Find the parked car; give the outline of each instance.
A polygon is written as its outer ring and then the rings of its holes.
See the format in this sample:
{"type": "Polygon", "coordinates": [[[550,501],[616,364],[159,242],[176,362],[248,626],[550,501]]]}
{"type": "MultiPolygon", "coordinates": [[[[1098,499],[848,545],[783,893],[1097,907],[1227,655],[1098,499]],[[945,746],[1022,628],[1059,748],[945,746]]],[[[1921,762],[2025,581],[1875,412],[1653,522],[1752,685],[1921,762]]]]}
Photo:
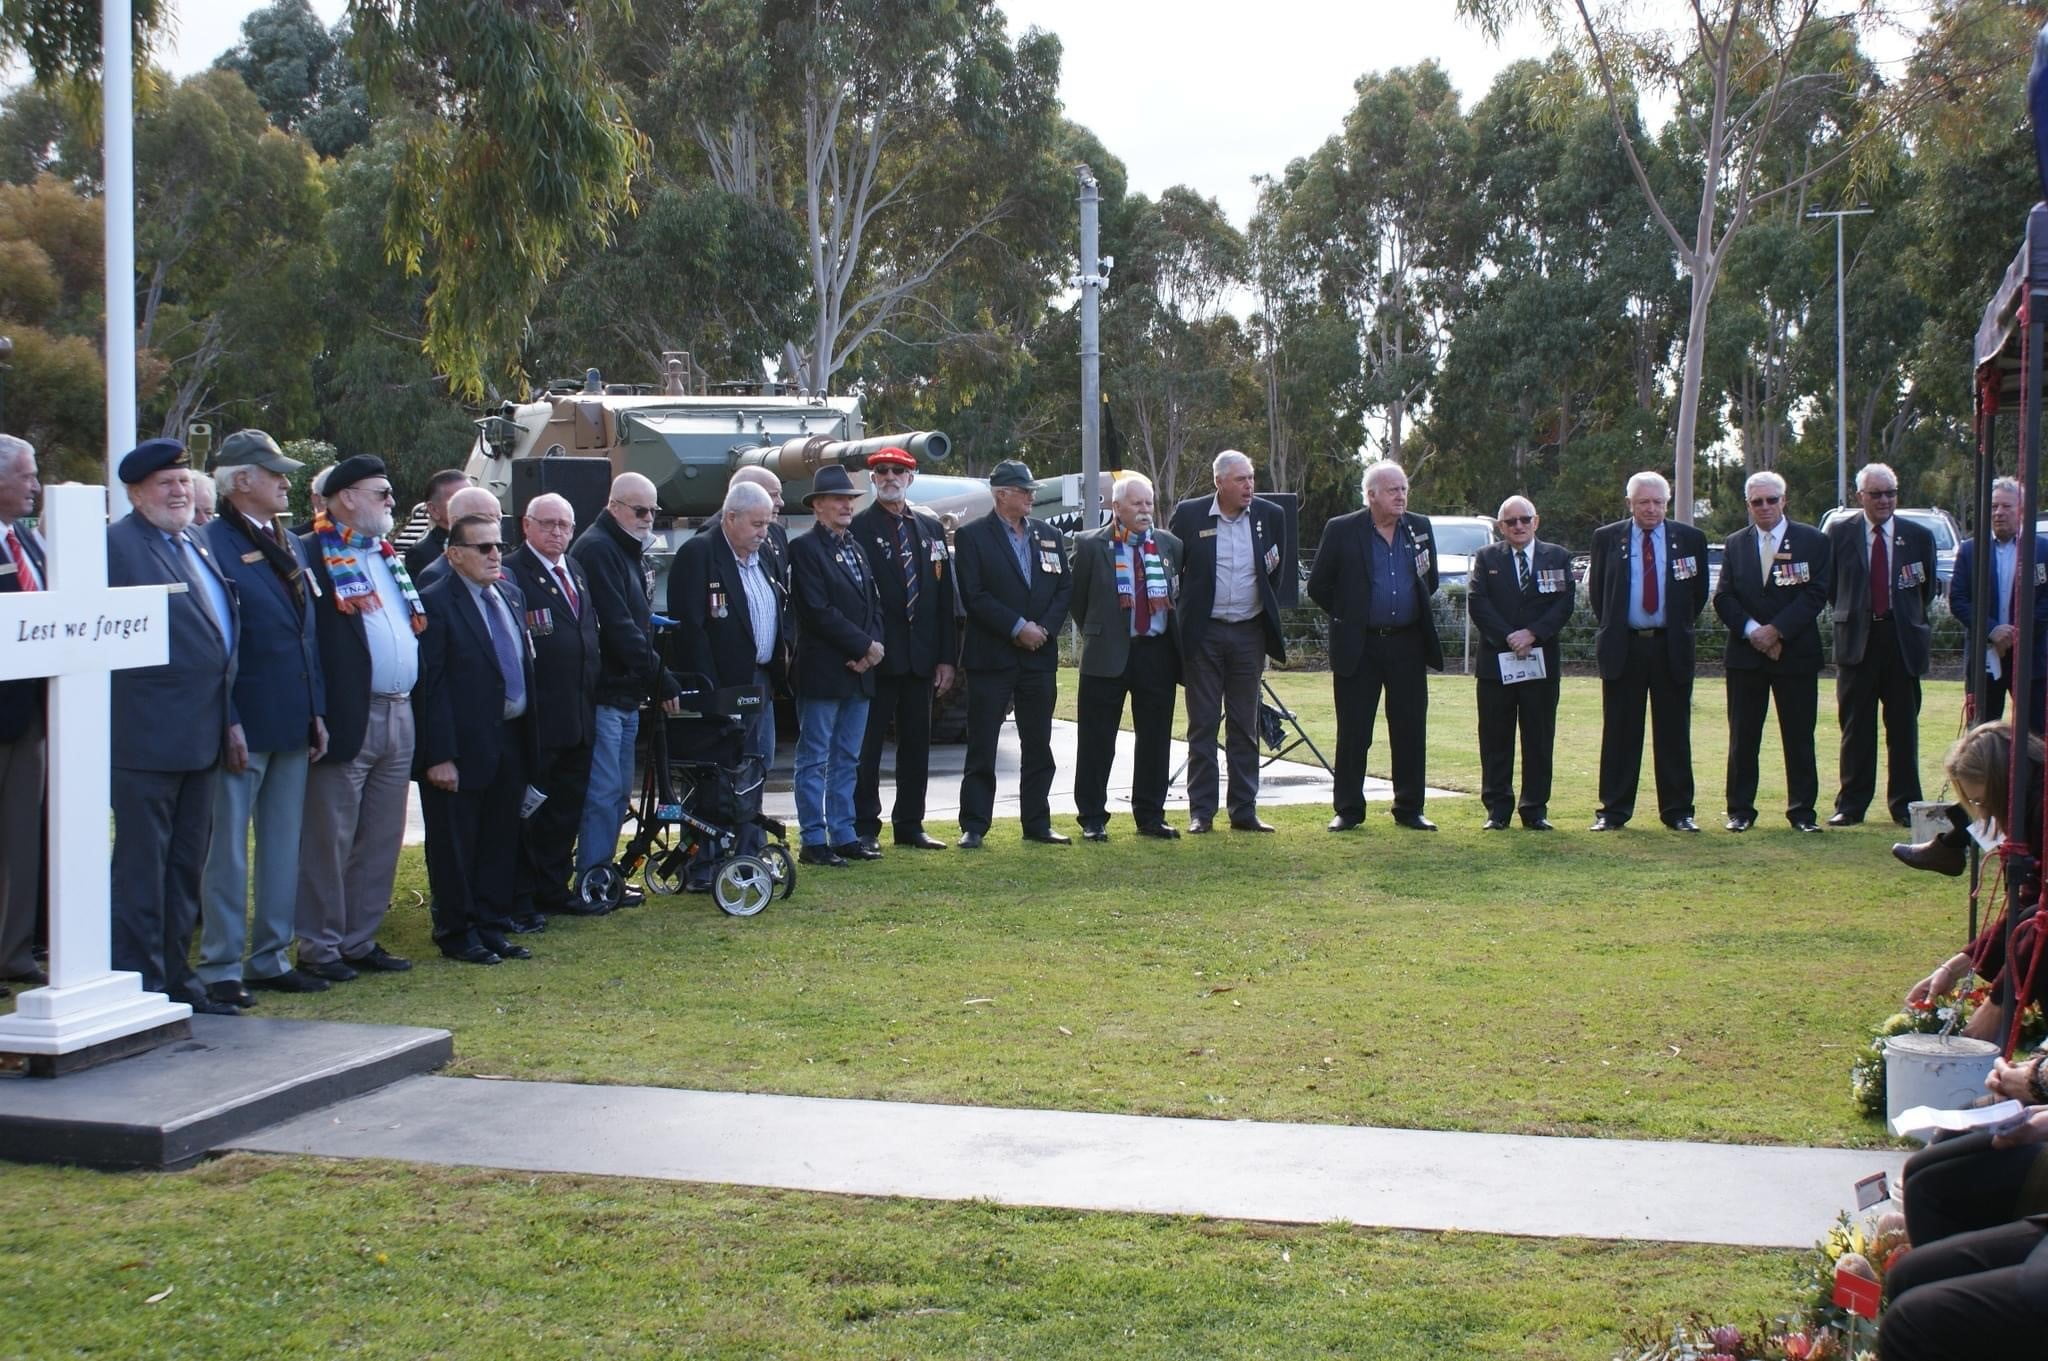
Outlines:
{"type": "MultiPolygon", "coordinates": [[[[1955,522],[1946,511],[1936,508],[1917,508],[1899,507],[1894,514],[1926,529],[1933,535],[1936,549],[1939,592],[1945,596],[1953,573],[1955,559],[1961,536],[1955,522]]],[[[1821,519],[1820,528],[1825,532],[1833,524],[1844,517],[1861,515],[1861,510],[1854,507],[1838,507],[1828,511],[1821,519]]]]}
{"type": "Polygon", "coordinates": [[[1437,545],[1439,582],[1440,588],[1463,587],[1469,577],[1473,559],[1479,551],[1497,538],[1494,521],[1489,517],[1427,515],[1437,545]]]}

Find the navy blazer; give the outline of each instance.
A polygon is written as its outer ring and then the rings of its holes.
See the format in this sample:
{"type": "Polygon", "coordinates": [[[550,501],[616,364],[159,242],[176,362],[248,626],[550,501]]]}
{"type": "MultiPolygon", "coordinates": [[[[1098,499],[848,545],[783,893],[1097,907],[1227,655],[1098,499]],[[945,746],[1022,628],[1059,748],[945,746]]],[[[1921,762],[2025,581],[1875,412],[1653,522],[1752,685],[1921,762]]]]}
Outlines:
{"type": "MultiPolygon", "coordinates": [[[[509,725],[503,717],[505,683],[479,606],[460,574],[449,574],[420,595],[429,624],[420,638],[420,674],[412,697],[415,737],[412,769],[416,780],[443,761],[457,766],[459,792],[490,787],[508,756],[524,756],[527,770],[538,764],[533,722],[536,699],[531,648],[522,625],[515,640],[528,694],[526,713],[509,725]],[[518,749],[508,748],[508,740],[520,743],[518,749]]],[[[502,594],[514,623],[524,619],[525,603],[516,586],[501,580],[493,587],[502,594]]]]}
{"type": "MultiPolygon", "coordinates": [[[[1588,579],[1589,602],[1596,619],[1596,658],[1602,679],[1619,680],[1626,667],[1630,639],[1629,608],[1631,593],[1640,588],[1639,549],[1641,531],[1632,517],[1600,527],[1594,534],[1588,579]]],[[[1659,593],[1667,623],[1664,636],[1671,670],[1689,683],[1695,668],[1695,621],[1708,602],[1709,562],[1705,535],[1695,527],[1666,519],[1665,566],[1659,593]]]]}
{"type": "MultiPolygon", "coordinates": [[[[112,672],[112,763],[116,768],[165,772],[196,771],[212,767],[222,756],[231,715],[236,663],[232,639],[224,637],[212,611],[180,567],[164,534],[134,512],[107,527],[109,586],[169,584],[185,588],[172,592],[168,600],[169,652],[165,665],[112,672]]],[[[234,591],[202,541],[194,540],[200,570],[213,572],[228,597],[232,630],[237,631],[234,591]]]]}
{"type": "Polygon", "coordinates": [[[287,535],[283,547],[301,564],[303,600],[297,601],[260,550],[229,518],[241,513],[231,507],[200,529],[198,536],[210,549],[215,562],[235,587],[241,614],[236,681],[233,689],[234,721],[240,723],[250,752],[302,751],[311,745],[313,718],[325,716],[324,687],[313,614],[315,581],[306,562],[304,545],[287,535]]]}
{"type": "MultiPolygon", "coordinates": [[[[1218,517],[1211,513],[1215,498],[1213,494],[1181,501],[1173,512],[1167,529],[1182,542],[1184,553],[1181,581],[1179,635],[1185,656],[1200,650],[1214,606],[1216,557],[1214,542],[1218,517]]],[[[1250,505],[1255,548],[1262,570],[1256,576],[1267,655],[1275,661],[1285,662],[1285,643],[1281,628],[1278,586],[1287,573],[1296,571],[1297,547],[1285,541],[1285,513],[1274,503],[1255,497],[1250,505]]]]}
{"type": "MultiPolygon", "coordinates": [[[[2037,685],[2048,679],[2048,535],[2037,534],[2035,544],[2034,655],[2033,678],[2037,685]]],[[[1967,627],[1973,619],[1975,536],[1962,540],[1955,559],[1950,589],[1951,613],[1967,627]]],[[[2002,673],[2006,683],[2010,684],[2010,671],[2007,667],[2002,673]]],[[[1985,632],[1989,633],[1990,621],[1987,617],[1985,632]]],[[[1996,590],[1995,574],[1992,578],[1992,590],[1996,590]]]]}
{"type": "MultiPolygon", "coordinates": [[[[45,681],[39,678],[0,682],[0,743],[11,743],[22,738],[44,709],[45,681]]],[[[17,570],[4,546],[0,546],[0,594],[23,590],[17,570]]],[[[19,539],[37,571],[47,581],[47,566],[41,546],[36,536],[16,525],[19,539]]],[[[4,544],[4,536],[0,536],[0,544],[4,544]]]]}
{"type": "Polygon", "coordinates": [[[597,615],[581,565],[565,554],[562,562],[577,593],[582,612],[573,611],[554,576],[529,543],[503,559],[504,569],[526,601],[525,625],[533,650],[535,736],[539,747],[550,750],[575,748],[594,742],[594,694],[600,661],[597,615]]]}
{"type": "Polygon", "coordinates": [[[1504,541],[1489,543],[1474,556],[1468,580],[1468,613],[1480,640],[1479,678],[1499,681],[1500,653],[1508,650],[1507,635],[1525,628],[1535,636],[1544,656],[1546,673],[1554,681],[1561,676],[1561,652],[1559,639],[1575,608],[1576,592],[1569,549],[1533,538],[1531,542],[1532,574],[1529,590],[1522,590],[1512,545],[1504,541]]]}
{"type": "MultiPolygon", "coordinates": [[[[736,559],[719,521],[714,520],[680,548],[670,566],[665,612],[680,623],[668,648],[672,671],[699,675],[716,687],[754,685],[757,651],[749,602],[736,559]]],[[[785,575],[786,555],[781,564],[769,556],[772,533],[755,558],[776,600],[776,640],[767,669],[775,688],[784,688],[792,625],[785,575]]]]}
{"type": "MultiPolygon", "coordinates": [[[[1905,669],[1915,677],[1926,675],[1930,665],[1931,631],[1928,610],[1938,584],[1936,550],[1931,531],[1894,514],[1893,552],[1890,567],[1893,630],[1905,669]]],[[[1834,659],[1838,668],[1863,663],[1871,624],[1867,517],[1860,513],[1837,520],[1828,529],[1834,565],[1831,600],[1834,626],[1834,659]]]]}
{"type": "Polygon", "coordinates": [[[1831,588],[1833,565],[1829,539],[1813,526],[1787,521],[1770,580],[1765,580],[1758,554],[1758,532],[1752,524],[1737,531],[1725,540],[1723,564],[1713,599],[1715,610],[1729,630],[1725,659],[1727,668],[1789,674],[1817,674],[1823,665],[1823,650],[1816,620],[1831,588]],[[1745,629],[1750,620],[1777,628],[1784,648],[1775,662],[1746,642],[1745,629]]]}
{"type": "Polygon", "coordinates": [[[956,665],[959,645],[957,572],[947,570],[950,554],[942,525],[932,513],[913,508],[909,512],[919,584],[918,608],[914,620],[907,612],[904,572],[896,547],[896,517],[877,502],[854,517],[850,531],[863,549],[874,575],[880,598],[886,655],[876,670],[882,675],[930,677],[938,664],[956,665]]]}
{"type": "Polygon", "coordinates": [[[1061,535],[1050,523],[1034,517],[1026,518],[1026,532],[1030,540],[1029,580],[1020,574],[1007,527],[994,510],[959,527],[954,538],[959,590],[968,621],[962,660],[968,670],[1056,670],[1059,662],[1059,637],[1067,618],[1073,586],[1061,535]],[[1017,646],[1012,640],[1017,626],[1025,619],[1040,625],[1050,637],[1036,652],[1017,646]]]}
{"type": "Polygon", "coordinates": [[[882,640],[880,604],[875,576],[857,543],[848,535],[843,549],[837,546],[822,524],[790,541],[791,600],[796,621],[796,640],[793,670],[794,688],[800,699],[827,699],[874,695],[876,689],[873,668],[857,673],[848,669],[845,663],[866,655],[873,644],[882,640]],[[848,553],[861,574],[858,583],[839,557],[848,553]]]}
{"type": "MultiPolygon", "coordinates": [[[[1366,650],[1366,620],[1371,599],[1373,554],[1368,536],[1377,534],[1369,508],[1332,518],[1325,528],[1308,585],[1309,596],[1329,614],[1329,654],[1333,673],[1344,678],[1355,675],[1366,650]]],[[[1414,585],[1418,627],[1421,631],[1426,664],[1441,672],[1444,661],[1431,603],[1439,578],[1436,547],[1430,522],[1422,515],[1404,511],[1395,530],[1395,547],[1413,555],[1416,569],[1414,585]]],[[[1213,547],[1209,580],[1213,589],[1213,547]]]]}

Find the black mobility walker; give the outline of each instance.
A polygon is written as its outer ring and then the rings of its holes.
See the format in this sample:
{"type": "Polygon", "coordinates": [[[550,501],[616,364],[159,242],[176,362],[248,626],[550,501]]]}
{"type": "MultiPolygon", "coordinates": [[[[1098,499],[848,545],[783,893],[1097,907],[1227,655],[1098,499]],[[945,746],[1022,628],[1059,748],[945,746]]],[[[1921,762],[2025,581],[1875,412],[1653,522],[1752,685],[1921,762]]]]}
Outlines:
{"type": "Polygon", "coordinates": [[[627,880],[637,872],[648,894],[664,896],[707,889],[718,907],[730,916],[752,916],[762,911],[777,894],[786,899],[795,890],[796,870],[783,823],[757,813],[766,772],[760,759],[743,753],[745,729],[754,714],[771,701],[765,686],[711,687],[699,677],[685,676],[680,715],[668,716],[657,704],[643,710],[643,727],[651,732],[641,794],[632,816],[635,828],[617,863],[591,867],[578,881],[578,894],[590,905],[618,906],[627,880]],[[759,829],[759,837],[742,836],[747,828],[759,829]],[[760,844],[750,853],[742,847],[753,840],[760,844]]]}

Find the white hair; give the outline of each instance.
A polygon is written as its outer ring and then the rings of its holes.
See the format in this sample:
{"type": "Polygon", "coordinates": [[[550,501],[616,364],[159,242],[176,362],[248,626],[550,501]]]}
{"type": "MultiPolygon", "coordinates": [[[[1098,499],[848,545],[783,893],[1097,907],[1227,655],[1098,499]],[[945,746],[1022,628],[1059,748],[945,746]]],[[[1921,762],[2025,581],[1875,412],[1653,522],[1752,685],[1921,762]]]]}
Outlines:
{"type": "Polygon", "coordinates": [[[311,494],[325,497],[327,483],[336,465],[330,465],[315,472],[308,484],[311,494]]]}
{"type": "Polygon", "coordinates": [[[729,487],[721,508],[721,515],[745,514],[773,510],[773,500],[765,489],[753,481],[739,481],[736,475],[729,487]]]}
{"type": "Polygon", "coordinates": [[[548,492],[533,497],[528,503],[521,519],[533,518],[537,510],[558,509],[566,513],[572,525],[575,520],[575,508],[565,497],[558,493],[548,492]]]}
{"type": "Polygon", "coordinates": [[[1142,489],[1148,492],[1156,492],[1152,482],[1143,474],[1133,472],[1125,474],[1114,482],[1111,498],[1111,504],[1121,504],[1124,500],[1128,489],[1142,489]]]}
{"type": "Polygon", "coordinates": [[[742,485],[753,485],[765,491],[771,487],[779,491],[781,483],[777,475],[766,468],[756,465],[747,465],[736,470],[731,476],[729,488],[742,485]]]}
{"type": "Polygon", "coordinates": [[[1215,456],[1212,462],[1212,478],[1219,481],[1231,472],[1241,466],[1244,471],[1254,471],[1254,466],[1249,456],[1238,450],[1226,449],[1215,456]]]}
{"type": "Polygon", "coordinates": [[[256,473],[264,470],[253,464],[237,464],[216,470],[215,478],[220,495],[231,496],[249,492],[256,473]]]}
{"type": "Polygon", "coordinates": [[[1641,487],[1653,487],[1660,492],[1664,500],[1669,501],[1671,496],[1670,484],[1662,474],[1648,469],[1634,474],[1627,481],[1625,493],[1627,499],[1633,501],[1641,487]]]}
{"type": "Polygon", "coordinates": [[[32,459],[36,456],[34,447],[26,441],[10,435],[0,434],[0,467],[9,467],[24,459],[32,459]]]}
{"type": "Polygon", "coordinates": [[[1990,490],[1995,494],[2001,491],[2008,492],[2023,503],[2023,491],[2021,485],[2017,479],[2009,476],[2002,476],[1995,479],[1990,490]]]}
{"type": "Polygon", "coordinates": [[[1528,508],[1529,513],[1534,517],[1537,513],[1532,501],[1525,496],[1516,493],[1504,499],[1496,513],[1496,519],[1501,519],[1507,516],[1511,508],[1519,504],[1528,508]]]}
{"type": "Polygon", "coordinates": [[[1765,487],[1774,492],[1782,499],[1787,495],[1787,483],[1783,477],[1773,471],[1763,470],[1750,475],[1746,480],[1744,486],[1745,500],[1760,487],[1765,487]]]}
{"type": "Polygon", "coordinates": [[[195,504],[202,504],[210,508],[216,503],[219,494],[215,479],[206,473],[195,470],[191,472],[192,493],[195,504]]]}
{"type": "Polygon", "coordinates": [[[495,494],[484,488],[465,485],[448,498],[446,514],[450,525],[458,518],[469,515],[487,515],[495,517],[500,515],[502,508],[495,494]]]}
{"type": "Polygon", "coordinates": [[[1363,492],[1368,495],[1376,484],[1397,476],[1406,481],[1405,470],[1397,463],[1385,459],[1369,465],[1363,476],[1362,485],[1363,492]]]}
{"type": "Polygon", "coordinates": [[[1880,473],[1892,483],[1893,487],[1897,488],[1898,480],[1896,473],[1885,463],[1872,462],[1859,469],[1854,480],[1855,487],[1860,492],[1865,490],[1864,483],[1867,476],[1873,473],[1880,473]]]}

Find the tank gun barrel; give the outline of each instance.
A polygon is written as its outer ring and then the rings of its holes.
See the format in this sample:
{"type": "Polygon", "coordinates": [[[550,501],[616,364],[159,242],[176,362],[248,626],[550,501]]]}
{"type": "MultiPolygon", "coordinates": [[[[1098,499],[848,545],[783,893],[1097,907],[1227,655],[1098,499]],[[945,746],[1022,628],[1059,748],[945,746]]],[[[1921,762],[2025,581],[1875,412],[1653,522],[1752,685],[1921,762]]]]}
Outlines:
{"type": "Polygon", "coordinates": [[[739,451],[733,467],[760,466],[787,482],[812,481],[820,468],[832,463],[849,470],[865,470],[869,456],[891,446],[904,448],[921,464],[943,462],[950,452],[950,438],[941,431],[922,431],[871,437],[857,441],[833,440],[823,436],[799,437],[774,445],[739,451]]]}

